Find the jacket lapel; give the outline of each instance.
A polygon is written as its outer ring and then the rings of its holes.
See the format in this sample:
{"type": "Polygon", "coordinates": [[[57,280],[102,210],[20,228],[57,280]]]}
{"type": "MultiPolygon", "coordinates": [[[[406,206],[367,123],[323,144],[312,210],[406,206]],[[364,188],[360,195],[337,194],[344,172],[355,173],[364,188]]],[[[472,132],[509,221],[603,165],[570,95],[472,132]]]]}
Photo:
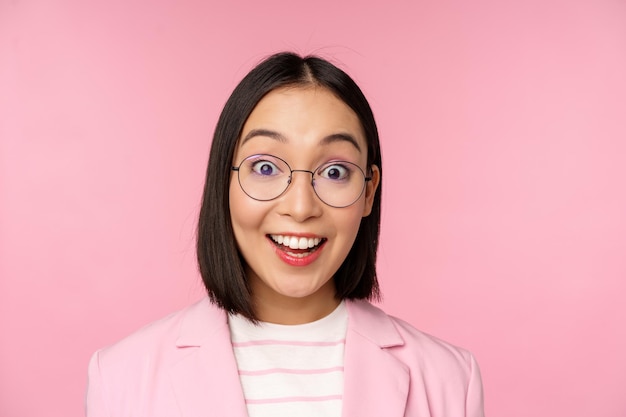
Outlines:
{"type": "Polygon", "coordinates": [[[348,332],[346,339],[344,374],[343,417],[375,417],[384,416],[389,417],[404,416],[408,393],[410,377],[408,368],[387,351],[387,349],[403,345],[403,341],[389,317],[379,309],[364,301],[347,302],[349,317],[348,332]]]}
{"type": "Polygon", "coordinates": [[[231,345],[226,314],[206,300],[189,312],[182,325],[180,335],[176,344],[181,353],[182,359],[172,366],[171,372],[175,395],[183,417],[209,417],[213,416],[248,417],[244,398],[231,345]]]}

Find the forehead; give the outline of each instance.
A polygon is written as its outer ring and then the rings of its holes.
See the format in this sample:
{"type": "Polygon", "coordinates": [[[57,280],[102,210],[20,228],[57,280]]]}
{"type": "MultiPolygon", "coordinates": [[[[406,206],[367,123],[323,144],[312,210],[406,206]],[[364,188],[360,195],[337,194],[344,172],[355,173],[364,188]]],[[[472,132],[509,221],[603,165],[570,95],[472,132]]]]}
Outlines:
{"type": "Polygon", "coordinates": [[[328,89],[318,86],[298,86],[296,87],[285,87],[274,90],[267,94],[256,106],[244,124],[241,138],[245,138],[251,131],[261,129],[276,132],[285,138],[285,142],[314,142],[330,135],[345,134],[354,137],[360,149],[367,150],[367,144],[361,123],[355,112],[346,104],[328,89]]]}

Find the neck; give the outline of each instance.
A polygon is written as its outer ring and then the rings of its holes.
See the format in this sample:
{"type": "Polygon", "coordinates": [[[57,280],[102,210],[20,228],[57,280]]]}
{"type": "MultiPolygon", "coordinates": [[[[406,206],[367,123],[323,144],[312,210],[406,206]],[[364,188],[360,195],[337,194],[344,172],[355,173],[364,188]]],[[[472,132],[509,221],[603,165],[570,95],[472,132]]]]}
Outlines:
{"type": "Polygon", "coordinates": [[[265,294],[261,291],[257,291],[253,296],[257,316],[260,321],[277,324],[292,325],[309,323],[324,318],[335,310],[341,301],[335,297],[335,290],[332,280],[314,294],[304,297],[288,297],[275,294],[265,294]]]}

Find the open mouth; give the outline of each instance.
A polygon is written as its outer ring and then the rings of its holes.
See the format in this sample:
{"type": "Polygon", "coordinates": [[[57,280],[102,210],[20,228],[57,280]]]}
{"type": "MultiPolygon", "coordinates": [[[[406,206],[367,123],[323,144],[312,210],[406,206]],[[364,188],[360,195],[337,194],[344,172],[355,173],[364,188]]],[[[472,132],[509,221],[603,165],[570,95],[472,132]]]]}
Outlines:
{"type": "Polygon", "coordinates": [[[327,240],[326,238],[311,238],[294,236],[284,235],[275,235],[273,234],[268,236],[279,249],[285,252],[289,255],[298,258],[302,258],[311,254],[321,247],[327,240]]]}

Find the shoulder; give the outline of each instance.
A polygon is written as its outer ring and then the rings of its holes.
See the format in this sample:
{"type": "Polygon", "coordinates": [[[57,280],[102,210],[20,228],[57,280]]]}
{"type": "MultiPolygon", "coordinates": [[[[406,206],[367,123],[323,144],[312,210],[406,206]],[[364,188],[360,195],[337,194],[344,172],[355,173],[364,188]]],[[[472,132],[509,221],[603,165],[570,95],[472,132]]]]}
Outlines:
{"type": "Polygon", "coordinates": [[[127,366],[137,362],[138,358],[158,357],[165,360],[170,353],[176,352],[178,347],[193,343],[202,339],[205,331],[209,330],[212,322],[217,324],[220,317],[224,317],[223,313],[206,298],[203,299],[185,308],[153,322],[139,329],[131,334],[111,345],[100,349],[94,356],[101,362],[115,364],[119,367],[127,366]],[[200,326],[201,321],[204,325],[200,326]]]}
{"type": "MultiPolygon", "coordinates": [[[[456,415],[468,417],[484,417],[482,380],[479,368],[472,354],[468,351],[417,329],[405,321],[387,314],[380,309],[364,301],[349,302],[349,327],[351,334],[361,336],[352,338],[354,344],[369,345],[370,362],[376,358],[384,358],[378,352],[386,354],[385,360],[391,359],[408,373],[410,381],[405,415],[428,415],[433,416],[456,415]],[[372,344],[379,349],[371,349],[372,344]]],[[[345,347],[348,348],[348,338],[345,347]]]]}
{"type": "Polygon", "coordinates": [[[472,374],[477,371],[474,357],[469,351],[420,330],[404,320],[389,315],[379,308],[365,301],[356,301],[350,303],[352,315],[359,332],[366,335],[373,342],[378,344],[411,368],[428,373],[432,371],[439,375],[448,373],[452,373],[468,379],[472,374]]]}
{"type": "Polygon", "coordinates": [[[459,347],[430,334],[424,332],[416,328],[411,324],[399,318],[392,316],[388,316],[404,339],[406,343],[419,348],[424,352],[426,352],[437,355],[457,357],[464,360],[468,360],[471,354],[466,349],[459,347]]]}

